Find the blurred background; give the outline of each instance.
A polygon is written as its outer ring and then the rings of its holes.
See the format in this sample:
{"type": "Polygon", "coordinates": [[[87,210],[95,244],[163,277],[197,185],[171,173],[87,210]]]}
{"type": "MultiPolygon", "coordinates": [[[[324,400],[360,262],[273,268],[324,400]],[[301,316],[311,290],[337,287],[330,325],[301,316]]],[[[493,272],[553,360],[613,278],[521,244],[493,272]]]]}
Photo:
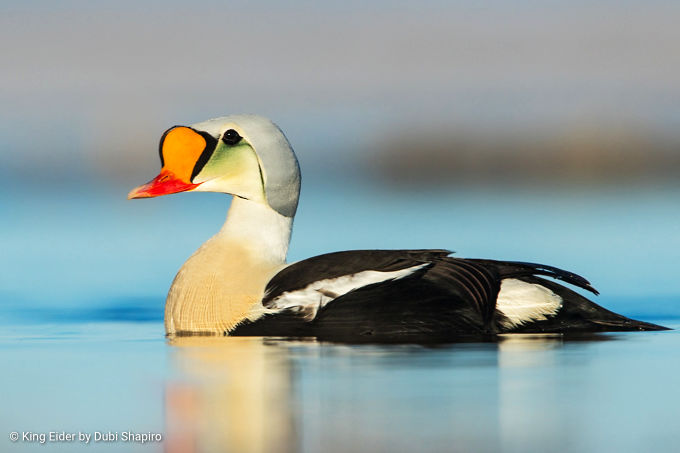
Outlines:
{"type": "Polygon", "coordinates": [[[3,259],[0,284],[14,299],[39,303],[48,298],[60,304],[92,298],[154,297],[160,306],[169,281],[182,261],[222,223],[228,200],[222,195],[182,195],[149,201],[124,202],[128,189],[154,177],[158,169],[157,142],[165,128],[233,113],[256,113],[271,117],[286,132],[299,157],[303,172],[303,192],[290,257],[296,259],[341,248],[446,247],[465,255],[547,262],[583,273],[606,295],[655,297],[677,294],[673,272],[680,266],[678,188],[680,161],[680,28],[676,27],[680,5],[673,1],[479,2],[454,1],[388,2],[160,1],[74,2],[3,2],[0,18],[0,162],[3,259]]]}
{"type": "MultiPolygon", "coordinates": [[[[680,398],[671,379],[677,376],[677,336],[606,336],[630,341],[566,343],[560,338],[514,340],[492,345],[459,345],[449,349],[370,349],[261,342],[164,344],[162,321],[165,296],[178,267],[223,223],[230,197],[219,194],[181,194],[157,199],[126,201],[128,190],[155,177],[159,169],[158,140],[167,128],[234,113],[257,113],[272,118],[284,131],[298,154],[303,174],[302,194],[289,255],[291,261],[335,250],[366,248],[449,248],[461,256],[542,262],[583,274],[603,293],[596,301],[617,312],[677,327],[680,310],[677,272],[680,267],[680,3],[671,0],[519,1],[209,1],[0,1],[0,348],[5,369],[0,386],[9,389],[0,418],[2,431],[34,429],[167,431],[167,451],[190,451],[198,435],[212,433],[203,451],[214,451],[233,438],[232,451],[315,451],[345,442],[367,451],[449,449],[453,437],[462,451],[529,451],[536,441],[573,451],[634,451],[678,445],[670,426],[680,398]]],[[[37,445],[13,445],[28,451],[37,445]]],[[[129,451],[153,451],[148,445],[129,451]]]]}

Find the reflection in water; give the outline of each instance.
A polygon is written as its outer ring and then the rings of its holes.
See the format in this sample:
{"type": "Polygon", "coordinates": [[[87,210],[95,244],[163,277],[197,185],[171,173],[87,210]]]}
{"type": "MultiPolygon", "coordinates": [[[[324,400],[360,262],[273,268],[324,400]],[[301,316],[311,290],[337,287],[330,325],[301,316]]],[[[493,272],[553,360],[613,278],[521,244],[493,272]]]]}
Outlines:
{"type": "Polygon", "coordinates": [[[178,378],[168,383],[166,391],[166,449],[167,453],[236,452],[281,452],[296,451],[297,440],[291,404],[292,386],[291,364],[284,347],[266,346],[261,338],[242,338],[204,337],[176,337],[169,340],[170,345],[174,346],[172,359],[178,378]]]}
{"type": "Polygon", "coordinates": [[[563,344],[563,336],[556,334],[517,334],[504,336],[498,344],[499,394],[498,414],[500,434],[503,444],[508,451],[520,451],[521,447],[530,444],[539,444],[543,441],[550,446],[554,439],[554,430],[559,427],[559,410],[547,412],[536,410],[532,403],[538,399],[548,399],[561,390],[555,381],[554,376],[545,375],[546,371],[550,374],[551,365],[557,360],[556,353],[563,344]],[[543,374],[542,379],[536,379],[538,374],[543,374]]]}
{"type": "Polygon", "coordinates": [[[417,345],[355,345],[240,337],[182,337],[170,339],[173,372],[166,389],[166,451],[170,453],[323,451],[327,453],[350,451],[429,451],[520,452],[553,445],[560,451],[582,451],[588,444],[586,433],[599,442],[600,431],[593,431],[593,413],[612,416],[599,395],[611,383],[606,364],[595,358],[606,342],[611,345],[605,350],[615,350],[616,339],[638,338],[632,335],[592,335],[518,334],[501,336],[497,341],[417,345]]]}
{"type": "Polygon", "coordinates": [[[616,340],[616,336],[612,334],[577,334],[565,336],[564,334],[514,334],[502,335],[498,344],[499,394],[498,410],[500,434],[504,448],[508,451],[524,451],[527,445],[552,445],[559,444],[559,450],[571,450],[565,442],[569,439],[565,434],[565,426],[570,426],[570,431],[579,432],[579,417],[575,417],[565,408],[569,403],[569,398],[565,399],[565,395],[578,395],[581,390],[572,385],[568,381],[579,382],[579,377],[570,378],[572,371],[585,359],[580,356],[570,358],[566,345],[572,342],[582,342],[585,348],[589,342],[598,342],[616,340]]]}

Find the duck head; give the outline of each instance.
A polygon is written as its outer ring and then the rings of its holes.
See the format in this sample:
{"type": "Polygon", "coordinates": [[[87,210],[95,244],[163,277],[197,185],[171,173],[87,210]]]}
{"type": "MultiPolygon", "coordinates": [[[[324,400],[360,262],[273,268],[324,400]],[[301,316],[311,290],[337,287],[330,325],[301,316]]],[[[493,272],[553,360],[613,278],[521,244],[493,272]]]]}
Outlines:
{"type": "Polygon", "coordinates": [[[167,130],[160,139],[159,151],[162,168],[160,174],[149,182],[134,189],[129,193],[128,198],[147,198],[187,191],[222,192],[267,205],[283,216],[293,217],[297,208],[300,186],[300,172],[297,159],[288,141],[280,129],[268,119],[253,115],[235,115],[213,119],[188,126],[175,126],[167,130]]]}

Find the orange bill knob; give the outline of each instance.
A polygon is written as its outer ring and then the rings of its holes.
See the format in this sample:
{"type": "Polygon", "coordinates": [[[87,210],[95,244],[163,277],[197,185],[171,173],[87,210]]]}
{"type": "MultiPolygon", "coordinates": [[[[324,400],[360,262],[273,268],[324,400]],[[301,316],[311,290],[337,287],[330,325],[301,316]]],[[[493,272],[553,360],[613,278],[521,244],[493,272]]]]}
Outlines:
{"type": "Polygon", "coordinates": [[[153,197],[192,190],[199,185],[191,182],[192,173],[199,159],[209,145],[205,136],[191,128],[182,126],[175,126],[167,131],[161,139],[160,151],[162,166],[160,174],[151,181],[132,190],[128,195],[128,199],[153,197]]]}

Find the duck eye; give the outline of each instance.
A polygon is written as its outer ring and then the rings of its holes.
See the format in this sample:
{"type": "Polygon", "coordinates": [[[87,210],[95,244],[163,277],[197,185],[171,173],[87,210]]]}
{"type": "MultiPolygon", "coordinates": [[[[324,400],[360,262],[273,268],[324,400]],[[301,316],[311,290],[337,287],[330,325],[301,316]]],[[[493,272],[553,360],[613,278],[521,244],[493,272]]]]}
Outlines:
{"type": "Polygon", "coordinates": [[[233,129],[228,129],[230,130],[225,131],[222,137],[222,141],[228,145],[234,145],[238,143],[242,138],[238,133],[238,132],[233,129]]]}

